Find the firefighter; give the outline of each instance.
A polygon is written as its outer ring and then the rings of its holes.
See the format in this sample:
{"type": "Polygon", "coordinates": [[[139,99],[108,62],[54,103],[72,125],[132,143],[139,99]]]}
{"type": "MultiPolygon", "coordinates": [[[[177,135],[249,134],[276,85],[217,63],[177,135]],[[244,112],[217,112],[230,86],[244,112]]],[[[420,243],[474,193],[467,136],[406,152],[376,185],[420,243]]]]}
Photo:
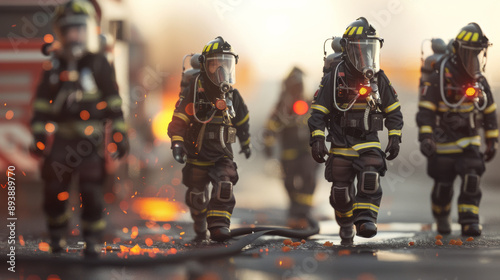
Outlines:
{"type": "Polygon", "coordinates": [[[477,23],[470,23],[461,29],[452,44],[452,51],[443,56],[435,63],[431,74],[422,73],[420,81],[419,110],[416,117],[419,130],[420,151],[428,158],[428,175],[435,180],[431,196],[432,208],[432,213],[437,225],[438,232],[442,234],[449,234],[451,230],[450,210],[453,193],[453,183],[458,174],[462,179],[458,200],[458,222],[461,226],[461,234],[467,236],[479,236],[482,230],[479,221],[479,205],[481,197],[480,178],[485,170],[485,163],[493,159],[497,148],[498,138],[496,107],[488,82],[483,75],[487,49],[490,43],[477,23]],[[481,138],[478,130],[483,127],[486,146],[484,153],[480,152],[481,138]]]}
{"type": "Polygon", "coordinates": [[[310,152],[307,121],[309,114],[307,114],[309,108],[308,104],[304,99],[303,71],[298,68],[294,67],[283,82],[282,92],[278,102],[267,123],[264,135],[265,152],[268,157],[272,157],[272,149],[276,142],[276,138],[279,138],[281,149],[281,163],[284,174],[284,184],[290,201],[287,225],[292,228],[303,228],[307,227],[313,200],[313,195],[316,185],[316,172],[318,165],[310,156],[310,152]]]}
{"type": "Polygon", "coordinates": [[[31,151],[34,155],[45,158],[40,172],[44,183],[44,209],[47,219],[52,253],[61,252],[66,244],[65,236],[70,216],[65,195],[74,176],[78,184],[82,203],[81,226],[86,244],[84,252],[85,256],[97,256],[101,250],[100,244],[102,233],[106,225],[103,215],[103,185],[105,177],[105,124],[111,121],[112,139],[107,147],[112,156],[122,158],[128,150],[128,143],[125,124],[121,108],[122,101],[119,95],[113,69],[104,55],[99,52],[99,39],[95,11],[89,1],[73,0],[56,8],[52,25],[59,43],[51,46],[53,55],[52,60],[45,63],[45,68],[33,102],[34,111],[31,124],[34,141],[31,151]],[[47,131],[55,130],[53,137],[48,137],[47,131]]]}
{"type": "Polygon", "coordinates": [[[188,90],[182,92],[176,106],[172,120],[168,128],[168,134],[172,141],[172,150],[174,159],[182,164],[186,164],[183,169],[183,184],[187,186],[186,203],[189,207],[194,222],[195,240],[205,240],[208,228],[212,240],[222,242],[230,239],[230,220],[235,203],[235,198],[233,194],[233,186],[238,182],[238,175],[231,144],[236,142],[236,135],[239,140],[242,152],[248,159],[251,153],[249,127],[249,112],[238,90],[232,87],[235,82],[235,65],[239,58],[233,51],[229,43],[219,36],[206,44],[199,58],[201,65],[200,73],[191,79],[188,90]],[[209,182],[213,185],[210,198],[208,192],[209,182]]]}
{"type": "Polygon", "coordinates": [[[337,63],[332,65],[332,71],[324,77],[313,101],[311,117],[308,122],[311,135],[310,142],[313,158],[320,163],[325,162],[324,156],[328,155],[325,170],[325,178],[332,183],[330,198],[330,203],[335,210],[335,216],[340,228],[339,234],[343,244],[351,244],[354,236],[353,223],[356,228],[356,235],[367,238],[373,237],[377,232],[376,222],[383,190],[380,185],[380,176],[384,175],[386,170],[385,153],[388,153],[387,160],[392,160],[398,155],[403,119],[397,95],[391,84],[379,65],[379,52],[384,42],[365,18],[361,17],[348,26],[340,42],[343,50],[342,59],[337,63]],[[384,118],[389,140],[384,154],[378,138],[378,131],[383,130],[384,118]],[[332,143],[329,151],[325,144],[325,127],[329,131],[326,140],[332,143]],[[354,188],[354,178],[357,177],[357,184],[354,188]]]}

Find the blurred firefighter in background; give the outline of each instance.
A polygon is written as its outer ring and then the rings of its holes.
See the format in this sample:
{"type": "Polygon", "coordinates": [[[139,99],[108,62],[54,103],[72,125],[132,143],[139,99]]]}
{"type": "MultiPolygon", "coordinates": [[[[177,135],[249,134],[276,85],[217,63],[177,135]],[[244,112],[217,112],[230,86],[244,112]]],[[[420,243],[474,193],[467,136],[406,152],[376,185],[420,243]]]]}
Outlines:
{"type": "Polygon", "coordinates": [[[443,235],[451,232],[450,217],[451,203],[453,195],[453,184],[457,175],[462,178],[458,201],[458,221],[461,225],[461,234],[467,236],[479,236],[482,230],[479,221],[479,204],[481,199],[480,178],[485,170],[485,163],[493,159],[497,148],[498,138],[496,107],[488,82],[482,74],[485,68],[487,47],[491,44],[477,23],[470,23],[461,29],[453,42],[451,51],[439,57],[428,57],[423,67],[420,82],[420,98],[417,119],[421,152],[428,158],[428,175],[435,180],[431,196],[433,215],[437,224],[437,231],[443,235]],[[484,131],[486,146],[484,153],[480,152],[481,138],[478,131],[482,127],[484,131]]]}
{"type": "Polygon", "coordinates": [[[304,73],[299,68],[294,67],[283,82],[282,89],[278,102],[267,123],[264,135],[265,152],[267,157],[271,156],[278,137],[281,149],[281,162],[284,178],[284,184],[290,201],[287,224],[290,228],[307,228],[313,201],[313,195],[316,185],[316,172],[318,165],[310,156],[310,152],[307,121],[309,117],[308,111],[309,106],[304,96],[304,84],[303,77],[304,73]]]}
{"type": "Polygon", "coordinates": [[[84,252],[85,256],[97,256],[101,251],[101,237],[106,224],[103,214],[103,184],[105,177],[105,147],[113,157],[122,158],[128,150],[128,143],[125,124],[121,108],[122,101],[119,95],[113,68],[101,50],[95,10],[89,1],[73,0],[56,8],[53,21],[53,26],[57,41],[45,49],[51,54],[51,60],[44,63],[44,71],[33,104],[34,113],[31,124],[34,141],[31,153],[44,159],[41,174],[45,184],[44,195],[44,208],[47,218],[52,253],[61,252],[66,244],[65,238],[71,213],[68,208],[66,196],[73,176],[77,176],[82,205],[81,223],[86,244],[84,252]],[[108,122],[112,122],[112,138],[107,146],[105,127],[108,122]],[[47,132],[53,132],[53,137],[48,137],[47,132]]]}
{"type": "Polygon", "coordinates": [[[351,244],[354,236],[353,223],[356,227],[356,235],[367,238],[372,237],[377,233],[376,222],[383,190],[380,185],[380,176],[384,175],[386,170],[385,153],[382,151],[377,132],[383,130],[383,121],[388,131],[389,140],[385,151],[388,155],[386,160],[392,160],[398,155],[403,120],[397,95],[391,84],[379,65],[379,52],[384,42],[365,18],[361,17],[349,25],[340,41],[343,52],[341,60],[332,65],[332,71],[324,76],[313,102],[311,116],[308,121],[311,135],[312,156],[319,163],[325,162],[324,156],[328,155],[325,170],[325,178],[332,183],[330,202],[335,210],[336,219],[341,228],[339,233],[343,244],[351,244]],[[327,141],[331,143],[331,149],[327,150],[325,143],[325,127],[328,131],[327,141]],[[354,187],[354,180],[357,175],[357,188],[354,187]]]}
{"type": "Polygon", "coordinates": [[[233,161],[233,153],[231,145],[238,136],[242,152],[248,159],[251,153],[249,127],[249,112],[238,90],[231,87],[235,82],[235,66],[239,57],[234,53],[229,43],[219,36],[206,44],[199,58],[201,65],[201,71],[190,80],[187,90],[181,91],[180,97],[177,103],[172,120],[168,128],[168,134],[172,141],[172,151],[175,160],[182,164],[187,163],[183,169],[183,183],[187,186],[186,203],[189,207],[194,222],[195,240],[205,240],[208,228],[212,240],[222,242],[231,238],[230,220],[235,203],[233,192],[233,187],[238,181],[237,165],[233,161]],[[214,185],[209,199],[208,191],[210,181],[214,185]]]}

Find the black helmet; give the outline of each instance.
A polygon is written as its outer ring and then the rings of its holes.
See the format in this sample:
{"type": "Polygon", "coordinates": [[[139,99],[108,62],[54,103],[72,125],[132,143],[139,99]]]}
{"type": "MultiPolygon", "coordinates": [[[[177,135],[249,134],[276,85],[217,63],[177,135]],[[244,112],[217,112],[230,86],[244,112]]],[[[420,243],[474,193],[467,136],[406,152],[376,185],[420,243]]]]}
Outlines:
{"type": "Polygon", "coordinates": [[[360,17],[348,26],[342,37],[341,44],[344,52],[347,56],[348,61],[361,73],[365,74],[365,77],[370,79],[374,74],[380,70],[379,57],[380,49],[383,44],[383,39],[378,36],[374,27],[368,23],[365,17],[360,17]]]}
{"type": "Polygon", "coordinates": [[[86,52],[91,52],[95,53],[99,51],[100,44],[97,23],[97,15],[94,7],[89,1],[83,0],[72,0],[57,7],[54,14],[53,22],[53,26],[56,36],[63,46],[66,55],[68,55],[74,58],[78,58],[86,52]]]}
{"type": "Polygon", "coordinates": [[[204,72],[212,83],[220,87],[222,83],[230,84],[235,84],[235,65],[238,60],[238,56],[233,51],[230,44],[220,36],[219,36],[206,44],[199,58],[199,62],[201,63],[201,71],[204,72]]]}
{"type": "Polygon", "coordinates": [[[460,30],[453,43],[453,49],[459,60],[469,76],[476,78],[484,70],[486,63],[486,52],[489,45],[489,40],[483,33],[480,27],[477,23],[472,22],[465,26],[460,30]]]}

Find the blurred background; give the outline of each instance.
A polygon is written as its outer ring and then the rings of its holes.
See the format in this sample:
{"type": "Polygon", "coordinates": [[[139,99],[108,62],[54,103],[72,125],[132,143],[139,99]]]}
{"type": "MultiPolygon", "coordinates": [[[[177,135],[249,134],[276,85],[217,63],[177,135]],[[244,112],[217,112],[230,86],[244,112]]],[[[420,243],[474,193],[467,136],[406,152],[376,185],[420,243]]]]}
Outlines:
{"type": "MultiPolygon", "coordinates": [[[[253,153],[249,160],[236,156],[241,180],[235,188],[237,202],[235,216],[242,208],[286,208],[288,202],[280,178],[278,160],[270,160],[263,157],[262,130],[279,95],[282,81],[293,66],[301,67],[306,76],[306,93],[311,99],[323,74],[323,42],[329,37],[342,35],[347,25],[360,16],[365,16],[385,40],[381,53],[381,64],[399,94],[405,120],[402,149],[399,157],[390,164],[388,173],[383,182],[385,189],[382,218],[405,219],[401,210],[406,200],[393,197],[397,192],[411,187],[412,198],[421,200],[427,214],[420,217],[424,221],[431,221],[429,196],[432,182],[425,174],[426,164],[418,149],[415,119],[422,43],[425,39],[441,38],[447,41],[455,37],[459,29],[470,22],[477,22],[494,45],[489,49],[486,75],[494,93],[500,91],[500,46],[500,32],[497,19],[500,3],[492,0],[461,1],[401,0],[358,1],[316,0],[183,0],[98,0],[102,12],[101,31],[115,40],[113,52],[126,120],[130,126],[131,152],[127,158],[119,162],[109,161],[108,168],[111,174],[106,187],[106,202],[115,207],[114,219],[126,221],[132,217],[157,221],[184,219],[186,209],[182,203],[185,190],[181,183],[181,166],[172,159],[167,130],[179,92],[184,55],[200,52],[206,43],[220,35],[232,45],[239,57],[236,85],[249,106],[253,153]]],[[[40,51],[42,44],[53,40],[50,18],[55,6],[65,0],[1,0],[0,5],[0,171],[15,164],[19,179],[27,188],[18,187],[20,208],[35,218],[41,218],[33,212],[41,208],[41,182],[37,161],[29,156],[27,148],[31,140],[28,124],[31,112],[31,103],[45,58],[40,51]]],[[[315,197],[316,215],[333,218],[333,211],[325,199],[330,187],[319,170],[319,183],[315,197]]],[[[488,167],[484,182],[495,182],[500,176],[494,172],[500,163],[498,156],[488,167]]],[[[423,44],[424,56],[431,55],[430,42],[423,44]]],[[[386,142],[385,131],[380,133],[383,148],[386,142]]],[[[334,52],[327,42],[326,54],[334,52]]],[[[38,231],[26,226],[25,231],[38,231]]]]}

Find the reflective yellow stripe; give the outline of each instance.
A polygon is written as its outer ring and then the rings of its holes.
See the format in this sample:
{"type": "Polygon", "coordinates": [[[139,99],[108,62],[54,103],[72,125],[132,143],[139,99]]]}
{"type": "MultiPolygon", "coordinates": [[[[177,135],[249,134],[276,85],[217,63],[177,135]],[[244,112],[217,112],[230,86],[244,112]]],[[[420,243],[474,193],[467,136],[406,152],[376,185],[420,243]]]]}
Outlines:
{"type": "Polygon", "coordinates": [[[385,114],[386,113],[389,113],[394,110],[398,108],[400,106],[400,102],[398,101],[396,102],[384,109],[385,114]]]}
{"type": "Polygon", "coordinates": [[[441,206],[434,204],[432,204],[431,209],[432,207],[432,211],[438,214],[449,212],[451,208],[451,204],[447,204],[446,206],[441,206]]]}
{"type": "Polygon", "coordinates": [[[352,27],[348,27],[344,33],[344,35],[347,34],[352,27]]]}
{"type": "Polygon", "coordinates": [[[321,105],[316,104],[312,104],[314,105],[311,105],[311,109],[319,111],[325,114],[328,114],[330,111],[325,107],[321,105]]]}
{"type": "Polygon", "coordinates": [[[481,141],[480,136],[474,136],[470,137],[465,137],[460,139],[456,142],[458,146],[464,148],[470,145],[474,145],[479,146],[481,145],[481,141]]]}
{"type": "Polygon", "coordinates": [[[389,130],[389,136],[394,135],[402,136],[400,135],[402,135],[402,131],[400,130],[389,130]]]}
{"type": "Polygon", "coordinates": [[[39,112],[48,113],[52,110],[50,101],[42,99],[36,99],[33,104],[33,106],[34,110],[39,112]]]}
{"type": "MultiPolygon", "coordinates": [[[[368,105],[365,103],[355,103],[351,108],[351,110],[365,110],[368,105]]],[[[349,105],[349,103],[336,103],[338,104],[340,108],[344,109],[348,107],[349,105]]]]}
{"type": "Polygon", "coordinates": [[[297,158],[298,154],[298,150],[296,149],[284,149],[282,152],[281,158],[284,160],[292,160],[297,158]]]}
{"type": "Polygon", "coordinates": [[[206,52],[209,52],[212,45],[213,44],[209,44],[208,46],[207,44],[206,52]]]}
{"type": "Polygon", "coordinates": [[[472,37],[471,42],[477,42],[478,40],[479,34],[476,32],[475,32],[472,37]]]}
{"type": "Polygon", "coordinates": [[[478,206],[473,205],[469,204],[459,204],[458,207],[458,212],[463,212],[461,213],[468,212],[472,212],[473,214],[477,214],[479,213],[479,209],[478,206]]]}
{"type": "Polygon", "coordinates": [[[487,130],[485,134],[486,136],[486,138],[498,138],[499,136],[499,130],[497,129],[493,130],[487,130]]]}
{"type": "Polygon", "coordinates": [[[250,137],[242,143],[240,144],[243,146],[250,144],[250,137]]]}
{"type": "Polygon", "coordinates": [[[349,33],[348,35],[350,36],[354,34],[354,33],[357,28],[358,27],[353,27],[349,33]]]}
{"type": "Polygon", "coordinates": [[[378,142],[365,142],[367,143],[363,143],[352,146],[353,149],[357,151],[364,149],[371,148],[376,148],[381,149],[381,144],[378,142]]]}
{"type": "Polygon", "coordinates": [[[353,215],[353,210],[350,210],[346,212],[341,212],[336,210],[335,212],[336,216],[343,218],[344,217],[352,217],[353,215]]]}
{"type": "Polygon", "coordinates": [[[123,132],[125,133],[127,131],[127,127],[126,123],[122,120],[115,120],[114,122],[113,120],[112,128],[114,131],[123,132]]]}
{"type": "Polygon", "coordinates": [[[246,122],[248,121],[249,117],[249,113],[247,113],[247,114],[243,119],[236,123],[236,126],[240,126],[246,122]]]}
{"type": "Polygon", "coordinates": [[[350,157],[359,157],[359,153],[355,150],[351,148],[331,148],[329,151],[330,154],[339,155],[350,157]]]}
{"type": "Polygon", "coordinates": [[[369,203],[354,203],[353,207],[355,210],[358,209],[367,209],[375,212],[378,213],[379,209],[379,207],[373,204],[369,203]]]}
{"type": "Polygon", "coordinates": [[[363,30],[363,29],[362,25],[361,27],[358,27],[358,29],[356,33],[358,35],[362,34],[363,30]]]}
{"type": "Polygon", "coordinates": [[[298,203],[301,204],[311,206],[313,205],[313,195],[309,194],[299,193],[295,193],[293,196],[293,200],[298,203]]]}
{"type": "Polygon", "coordinates": [[[190,123],[190,120],[188,116],[184,114],[179,112],[175,112],[173,115],[173,117],[176,117],[181,119],[185,121],[187,125],[188,124],[190,123]]]}
{"type": "Polygon", "coordinates": [[[466,33],[466,31],[464,30],[462,31],[461,31],[457,37],[457,39],[462,39],[462,38],[466,33]]]}
{"type": "Polygon", "coordinates": [[[463,149],[470,145],[480,146],[481,145],[481,141],[480,136],[474,136],[470,137],[465,137],[458,140],[454,142],[442,143],[438,143],[436,144],[437,148],[437,153],[440,154],[462,153],[463,149]]]}
{"type": "Polygon", "coordinates": [[[419,132],[422,133],[433,133],[433,130],[431,126],[421,126],[419,132]]]}
{"type": "Polygon", "coordinates": [[[195,159],[189,159],[188,157],[187,162],[187,163],[192,164],[198,166],[212,166],[216,163],[213,162],[207,161],[199,161],[195,159]]]}
{"type": "Polygon", "coordinates": [[[45,133],[45,124],[42,122],[36,122],[31,125],[31,129],[33,133],[45,133]]]}
{"type": "Polygon", "coordinates": [[[318,130],[316,130],[312,132],[312,137],[317,136],[325,136],[325,135],[324,131],[318,130]]]}
{"type": "Polygon", "coordinates": [[[447,106],[444,102],[439,102],[438,112],[461,112],[461,113],[465,112],[469,112],[473,111],[474,107],[473,103],[469,102],[465,102],[456,108],[451,108],[447,106]]]}
{"type": "Polygon", "coordinates": [[[172,141],[180,141],[184,142],[184,140],[182,136],[172,136],[172,141]]]}
{"type": "Polygon", "coordinates": [[[230,219],[232,214],[227,211],[211,210],[207,212],[207,217],[224,217],[230,219]]]}
{"type": "Polygon", "coordinates": [[[214,42],[213,49],[214,50],[218,49],[218,42],[216,42],[215,44],[214,42]]]}
{"type": "Polygon", "coordinates": [[[82,227],[85,231],[86,230],[93,232],[102,231],[106,226],[106,221],[105,219],[101,219],[96,221],[90,222],[86,221],[82,221],[82,227]]]}
{"type": "Polygon", "coordinates": [[[497,107],[496,103],[494,103],[492,104],[483,111],[484,114],[489,114],[493,112],[497,109],[497,107]]]}
{"type": "Polygon", "coordinates": [[[64,214],[54,217],[48,216],[47,219],[48,224],[52,226],[59,226],[66,223],[71,217],[71,212],[65,212],[64,214]]]}
{"type": "Polygon", "coordinates": [[[436,107],[437,108],[435,104],[429,101],[420,101],[418,105],[420,107],[428,109],[432,111],[436,111],[436,107]]]}
{"type": "Polygon", "coordinates": [[[472,32],[467,32],[467,33],[463,39],[465,41],[469,41],[472,35],[472,32]]]}

